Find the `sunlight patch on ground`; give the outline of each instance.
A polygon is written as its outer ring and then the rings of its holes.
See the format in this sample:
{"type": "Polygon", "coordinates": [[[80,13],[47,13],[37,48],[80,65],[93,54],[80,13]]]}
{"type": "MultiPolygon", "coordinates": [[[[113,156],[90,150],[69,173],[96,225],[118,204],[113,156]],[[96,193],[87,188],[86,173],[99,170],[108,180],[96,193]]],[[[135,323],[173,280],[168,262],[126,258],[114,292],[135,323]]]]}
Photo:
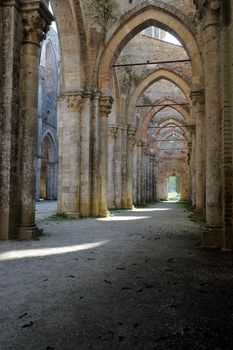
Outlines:
{"type": "Polygon", "coordinates": [[[160,211],[164,211],[173,210],[170,208],[135,208],[131,211],[137,212],[141,212],[141,211],[145,212],[160,211]]]}
{"type": "Polygon", "coordinates": [[[152,217],[146,216],[139,216],[135,217],[129,216],[108,216],[110,217],[103,218],[99,218],[96,220],[101,221],[131,221],[136,220],[149,219],[152,217]]]}
{"type": "Polygon", "coordinates": [[[46,256],[57,255],[75,252],[90,249],[96,248],[107,244],[109,242],[107,241],[101,241],[99,242],[89,243],[76,245],[72,246],[58,247],[45,248],[35,249],[16,250],[2,253],[0,253],[0,261],[4,261],[11,260],[27,258],[38,257],[46,256]]]}

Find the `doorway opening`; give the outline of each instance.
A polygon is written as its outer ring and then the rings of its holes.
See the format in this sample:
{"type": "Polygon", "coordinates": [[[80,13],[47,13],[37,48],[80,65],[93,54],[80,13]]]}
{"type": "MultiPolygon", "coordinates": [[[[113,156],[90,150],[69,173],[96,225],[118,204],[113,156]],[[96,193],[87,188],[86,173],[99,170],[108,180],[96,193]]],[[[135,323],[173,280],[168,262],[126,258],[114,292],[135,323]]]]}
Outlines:
{"type": "Polygon", "coordinates": [[[181,190],[180,192],[181,187],[181,183],[180,178],[179,176],[169,176],[167,179],[167,184],[168,200],[171,201],[175,201],[175,202],[180,200],[180,196],[181,190]]]}

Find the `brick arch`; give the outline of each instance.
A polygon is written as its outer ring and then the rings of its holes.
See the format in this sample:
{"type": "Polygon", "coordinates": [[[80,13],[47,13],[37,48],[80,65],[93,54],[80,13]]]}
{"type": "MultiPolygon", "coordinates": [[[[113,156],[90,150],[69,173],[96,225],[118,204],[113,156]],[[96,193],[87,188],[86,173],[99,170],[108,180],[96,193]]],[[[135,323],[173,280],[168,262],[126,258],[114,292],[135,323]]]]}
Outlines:
{"type": "MultiPolygon", "coordinates": [[[[190,87],[186,81],[180,76],[178,74],[171,71],[167,69],[158,69],[150,74],[145,78],[141,81],[132,94],[130,100],[128,113],[131,124],[133,122],[133,118],[135,107],[137,103],[137,102],[144,92],[152,85],[158,81],[162,79],[166,80],[173,83],[175,85],[183,92],[186,97],[187,101],[187,102],[191,104],[190,93],[190,87]]],[[[174,100],[173,103],[175,103],[174,100]]]]}
{"type": "Polygon", "coordinates": [[[109,83],[112,72],[111,66],[118,57],[120,52],[130,39],[144,29],[153,25],[158,26],[176,35],[183,44],[192,62],[193,84],[193,88],[200,88],[202,85],[202,64],[199,49],[194,35],[191,29],[191,25],[184,21],[182,17],[178,16],[179,12],[174,13],[172,7],[166,8],[166,10],[164,4],[158,1],[154,1],[154,5],[146,1],[140,8],[136,7],[131,13],[118,27],[111,36],[106,45],[104,51],[101,56],[100,60],[98,76],[98,84],[99,88],[102,93],[109,93],[109,83]]]}
{"type": "Polygon", "coordinates": [[[76,0],[68,2],[63,0],[50,0],[56,21],[58,32],[61,55],[61,92],[72,91],[76,91],[82,89],[87,80],[86,75],[84,61],[87,60],[87,49],[85,33],[82,17],[81,9],[79,4],[79,0],[76,0]]]}
{"type": "MultiPolygon", "coordinates": [[[[161,129],[159,129],[155,130],[151,136],[152,136],[155,136],[155,140],[157,138],[159,134],[162,129],[162,127],[171,125],[172,126],[176,126],[178,127],[183,126],[181,127],[185,126],[185,124],[177,121],[173,119],[174,120],[170,120],[170,119],[166,121],[165,120],[162,124],[161,122],[161,129]]],[[[185,137],[187,140],[188,143],[188,135],[189,133],[187,129],[182,128],[180,131],[180,132],[184,132],[185,136],[185,137]]],[[[151,140],[150,145],[156,144],[152,137],[151,138],[151,140]]],[[[170,137],[171,135],[171,131],[169,131],[164,138],[166,137],[170,137]]]]}
{"type": "MultiPolygon", "coordinates": [[[[138,129],[137,136],[139,139],[146,140],[147,138],[147,130],[150,122],[152,118],[154,118],[155,115],[165,108],[167,108],[167,106],[155,106],[150,110],[142,121],[141,120],[138,129]]],[[[188,121],[192,120],[191,119],[190,115],[186,108],[183,106],[172,106],[168,108],[171,108],[177,111],[188,121]]],[[[156,104],[160,104],[165,103],[163,104],[175,103],[175,101],[171,100],[163,100],[161,103],[161,101],[156,104]]]]}

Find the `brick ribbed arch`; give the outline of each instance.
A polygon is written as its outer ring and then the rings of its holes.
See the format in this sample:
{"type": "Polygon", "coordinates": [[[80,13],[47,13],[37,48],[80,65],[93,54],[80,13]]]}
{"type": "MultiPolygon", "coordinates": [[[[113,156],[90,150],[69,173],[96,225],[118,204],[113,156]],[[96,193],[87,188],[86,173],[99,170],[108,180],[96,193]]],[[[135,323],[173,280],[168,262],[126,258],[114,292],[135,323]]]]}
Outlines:
{"type": "Polygon", "coordinates": [[[128,113],[129,117],[129,122],[133,123],[133,119],[135,107],[139,99],[146,90],[152,85],[156,82],[162,79],[169,81],[176,85],[184,94],[186,96],[187,102],[191,104],[190,93],[190,88],[188,84],[182,77],[175,73],[169,70],[165,69],[157,69],[159,70],[153,72],[141,81],[132,94],[130,100],[128,113]]]}
{"type": "Polygon", "coordinates": [[[99,88],[102,93],[109,93],[109,87],[112,70],[111,66],[118,57],[120,52],[130,39],[144,29],[150,26],[159,26],[176,35],[183,44],[192,62],[193,84],[193,89],[201,88],[202,72],[202,66],[200,54],[196,40],[191,30],[184,21],[176,15],[163,8],[159,8],[159,4],[155,5],[150,5],[142,6],[138,11],[137,7],[133,14],[131,10],[131,16],[126,18],[124,22],[117,28],[107,43],[104,51],[100,59],[98,78],[98,84],[99,88]]]}
{"type": "MultiPolygon", "coordinates": [[[[138,139],[140,139],[146,141],[147,137],[147,130],[150,122],[153,117],[162,110],[168,107],[159,106],[155,106],[149,111],[145,117],[140,123],[138,129],[138,139]]],[[[172,106],[168,108],[171,108],[175,110],[181,114],[187,121],[190,121],[190,115],[186,108],[183,106],[172,106]]],[[[175,101],[171,100],[163,100],[163,102],[162,103],[167,104],[171,103],[175,103],[175,101]]],[[[160,104],[161,104],[161,101],[157,103],[160,104]]]]}
{"type": "Polygon", "coordinates": [[[169,120],[169,122],[167,121],[163,121],[165,122],[161,124],[161,128],[156,130],[152,133],[150,142],[148,143],[151,145],[152,145],[156,142],[153,140],[153,136],[156,138],[160,137],[162,138],[166,138],[172,132],[168,131],[166,135],[167,136],[159,136],[160,132],[163,130],[162,127],[177,126],[178,129],[179,127],[179,133],[178,130],[176,131],[179,135],[180,134],[184,133],[185,137],[187,140],[187,142],[189,138],[188,137],[189,132],[188,131],[185,127],[184,129],[183,126],[187,126],[183,123],[179,122],[175,120],[169,120]],[[181,129],[180,127],[182,127],[182,131],[181,129]]]}

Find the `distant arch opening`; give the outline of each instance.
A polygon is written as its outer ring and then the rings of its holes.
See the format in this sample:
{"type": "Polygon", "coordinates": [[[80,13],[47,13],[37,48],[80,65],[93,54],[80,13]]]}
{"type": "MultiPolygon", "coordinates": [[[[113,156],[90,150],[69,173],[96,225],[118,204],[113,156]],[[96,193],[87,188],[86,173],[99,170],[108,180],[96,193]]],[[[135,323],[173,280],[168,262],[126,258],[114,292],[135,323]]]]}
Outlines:
{"type": "Polygon", "coordinates": [[[181,197],[181,180],[180,176],[173,175],[167,177],[167,188],[168,200],[171,201],[179,201],[181,197]]]}

